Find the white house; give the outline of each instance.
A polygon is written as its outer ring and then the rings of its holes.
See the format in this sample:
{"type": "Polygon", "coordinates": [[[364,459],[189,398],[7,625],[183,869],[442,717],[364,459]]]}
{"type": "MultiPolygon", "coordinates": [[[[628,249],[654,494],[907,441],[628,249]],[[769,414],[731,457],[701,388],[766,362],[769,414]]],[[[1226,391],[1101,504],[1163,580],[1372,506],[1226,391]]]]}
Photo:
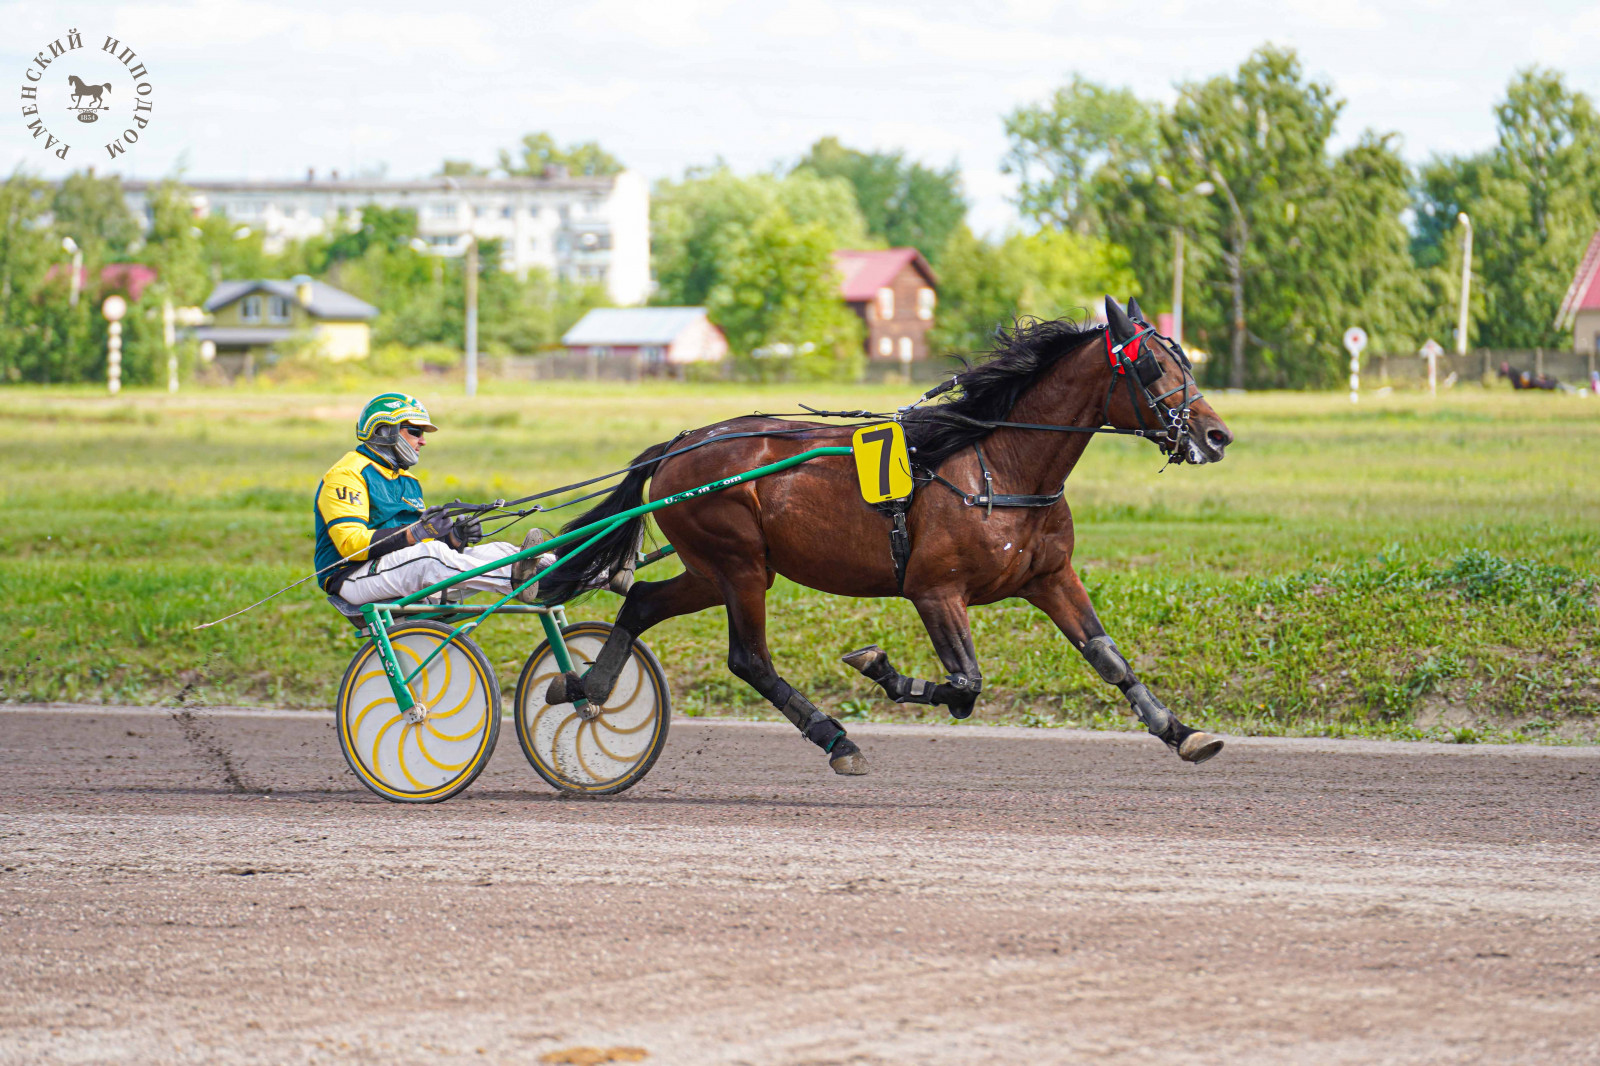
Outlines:
{"type": "Polygon", "coordinates": [[[570,354],[612,358],[637,358],[643,366],[675,366],[689,363],[721,360],[727,354],[728,344],[720,329],[709,321],[705,307],[642,307],[592,309],[561,338],[570,354]]]}

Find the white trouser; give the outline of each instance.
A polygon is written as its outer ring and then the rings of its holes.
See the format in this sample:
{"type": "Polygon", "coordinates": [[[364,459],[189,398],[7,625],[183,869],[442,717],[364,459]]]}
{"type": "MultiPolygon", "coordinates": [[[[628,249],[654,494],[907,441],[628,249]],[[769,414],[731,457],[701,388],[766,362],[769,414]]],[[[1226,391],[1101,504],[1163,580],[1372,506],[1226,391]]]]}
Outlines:
{"type": "MultiPolygon", "coordinates": [[[[439,540],[429,540],[382,555],[374,564],[365,564],[342,582],[337,593],[341,598],[354,605],[378,602],[389,602],[489,562],[504,558],[518,551],[516,546],[503,542],[484,542],[458,552],[439,540]]],[[[507,595],[512,590],[509,565],[460,582],[452,587],[507,595]]]]}

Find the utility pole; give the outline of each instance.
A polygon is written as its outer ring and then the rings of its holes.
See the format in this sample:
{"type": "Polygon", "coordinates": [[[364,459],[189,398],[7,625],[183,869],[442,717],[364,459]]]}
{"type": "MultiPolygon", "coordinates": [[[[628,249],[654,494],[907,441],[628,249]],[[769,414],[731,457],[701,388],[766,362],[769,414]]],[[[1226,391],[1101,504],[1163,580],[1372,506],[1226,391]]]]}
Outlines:
{"type": "Polygon", "coordinates": [[[1457,217],[1463,228],[1463,254],[1460,302],[1456,343],[1457,354],[1463,356],[1467,353],[1469,316],[1469,300],[1473,235],[1472,225],[1469,216],[1464,212],[1460,212],[1457,217]]]}
{"type": "MultiPolygon", "coordinates": [[[[1209,197],[1215,190],[1215,186],[1211,181],[1203,180],[1187,191],[1177,194],[1178,208],[1178,221],[1174,228],[1174,249],[1172,303],[1173,311],[1173,340],[1181,346],[1183,341],[1184,257],[1184,231],[1181,218],[1182,204],[1191,196],[1209,197]]],[[[1159,186],[1171,192],[1175,190],[1170,180],[1163,174],[1155,179],[1159,186]]]]}
{"type": "Polygon", "coordinates": [[[473,397],[477,394],[478,378],[478,248],[475,235],[469,235],[465,260],[465,392],[468,397],[473,397]]]}
{"type": "Polygon", "coordinates": [[[168,357],[168,392],[175,393],[179,390],[178,363],[176,345],[176,314],[170,298],[163,300],[163,339],[168,357]]]}
{"type": "Polygon", "coordinates": [[[1173,340],[1181,347],[1183,340],[1184,248],[1184,231],[1180,224],[1174,228],[1173,288],[1172,293],[1173,319],[1173,340]]]}

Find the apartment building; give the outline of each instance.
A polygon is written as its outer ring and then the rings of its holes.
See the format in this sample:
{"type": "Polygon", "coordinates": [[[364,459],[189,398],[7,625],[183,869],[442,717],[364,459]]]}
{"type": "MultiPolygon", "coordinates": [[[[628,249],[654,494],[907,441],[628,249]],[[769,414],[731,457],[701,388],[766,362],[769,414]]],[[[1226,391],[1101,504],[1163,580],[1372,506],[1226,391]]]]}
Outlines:
{"type": "MultiPolygon", "coordinates": [[[[363,205],[415,210],[420,237],[442,255],[463,255],[468,235],[500,241],[501,268],[521,274],[536,265],[559,277],[603,284],[614,302],[624,305],[642,303],[650,292],[648,186],[640,175],[627,171],[608,177],[570,176],[553,167],[545,176],[535,178],[443,177],[412,181],[324,178],[309,171],[305,181],[188,181],[199,215],[222,214],[231,221],[265,232],[268,251],[280,250],[287,242],[325,234],[341,226],[358,228],[363,205]]],[[[124,181],[127,203],[137,218],[148,219],[147,197],[155,182],[124,181]]]]}

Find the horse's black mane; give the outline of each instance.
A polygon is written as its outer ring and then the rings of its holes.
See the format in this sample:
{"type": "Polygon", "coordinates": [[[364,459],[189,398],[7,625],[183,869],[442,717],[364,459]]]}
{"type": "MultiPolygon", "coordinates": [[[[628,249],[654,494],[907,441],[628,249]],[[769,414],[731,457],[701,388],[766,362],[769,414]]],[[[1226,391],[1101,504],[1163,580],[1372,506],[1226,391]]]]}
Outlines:
{"type": "Polygon", "coordinates": [[[984,360],[959,373],[960,396],[932,406],[907,412],[902,421],[917,465],[932,468],[951,455],[986,437],[992,430],[966,422],[966,418],[987,421],[1003,420],[1021,397],[1061,356],[1104,327],[1079,325],[1067,319],[1048,321],[1028,319],[997,330],[996,343],[984,360]]]}

